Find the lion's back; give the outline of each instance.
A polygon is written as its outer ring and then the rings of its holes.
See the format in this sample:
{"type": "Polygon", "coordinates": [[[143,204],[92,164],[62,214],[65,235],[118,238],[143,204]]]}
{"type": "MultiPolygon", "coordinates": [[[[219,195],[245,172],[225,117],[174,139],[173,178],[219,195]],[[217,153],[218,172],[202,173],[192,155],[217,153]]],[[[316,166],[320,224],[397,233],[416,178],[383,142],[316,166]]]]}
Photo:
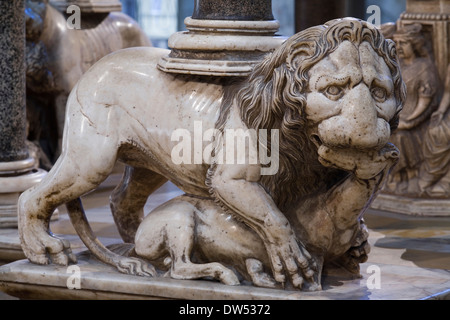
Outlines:
{"type": "Polygon", "coordinates": [[[87,71],[78,83],[76,95],[84,113],[94,120],[99,117],[98,121],[111,116],[111,109],[135,119],[145,119],[147,127],[156,127],[174,130],[178,128],[193,129],[196,120],[201,121],[209,128],[213,128],[218,115],[221,100],[223,93],[223,85],[217,81],[200,81],[193,77],[169,74],[159,70],[157,66],[160,59],[170,51],[162,49],[147,47],[137,47],[117,51],[103,58],[87,71]]]}

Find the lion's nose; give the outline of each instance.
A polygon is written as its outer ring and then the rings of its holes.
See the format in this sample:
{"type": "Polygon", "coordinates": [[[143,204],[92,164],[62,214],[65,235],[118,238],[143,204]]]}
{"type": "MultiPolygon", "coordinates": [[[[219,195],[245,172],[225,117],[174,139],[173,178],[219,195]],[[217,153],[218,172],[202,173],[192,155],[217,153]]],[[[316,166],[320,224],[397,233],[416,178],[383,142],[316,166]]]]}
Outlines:
{"type": "Polygon", "coordinates": [[[361,83],[350,89],[348,93],[341,99],[341,113],[324,121],[320,124],[318,129],[320,137],[323,143],[331,147],[351,147],[361,149],[380,149],[388,142],[390,135],[390,128],[388,122],[379,117],[376,106],[368,87],[365,83],[361,83]]]}

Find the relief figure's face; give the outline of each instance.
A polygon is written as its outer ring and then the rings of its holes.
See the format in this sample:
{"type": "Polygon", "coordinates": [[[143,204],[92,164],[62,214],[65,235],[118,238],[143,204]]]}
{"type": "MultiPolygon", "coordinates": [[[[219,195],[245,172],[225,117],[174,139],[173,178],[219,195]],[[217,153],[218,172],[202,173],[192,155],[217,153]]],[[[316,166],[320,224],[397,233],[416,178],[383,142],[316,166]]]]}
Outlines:
{"type": "Polygon", "coordinates": [[[395,40],[396,44],[398,57],[401,59],[407,60],[415,57],[414,49],[412,43],[409,41],[405,39],[401,38],[395,40]]]}

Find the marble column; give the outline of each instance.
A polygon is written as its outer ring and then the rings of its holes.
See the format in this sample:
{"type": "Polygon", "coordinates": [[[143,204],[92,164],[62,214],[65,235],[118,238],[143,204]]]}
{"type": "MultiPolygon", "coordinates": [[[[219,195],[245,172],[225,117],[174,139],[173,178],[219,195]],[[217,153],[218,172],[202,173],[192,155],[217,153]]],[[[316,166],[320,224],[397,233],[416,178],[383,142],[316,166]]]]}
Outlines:
{"type": "Polygon", "coordinates": [[[30,156],[26,141],[25,86],[25,41],[24,0],[18,1],[2,0],[0,8],[0,129],[0,228],[17,227],[17,218],[16,211],[18,195],[41,180],[45,172],[36,168],[35,160],[30,156]]]}
{"type": "Polygon", "coordinates": [[[361,19],[365,19],[367,5],[364,1],[358,0],[316,0],[312,1],[308,0],[295,0],[295,27],[296,33],[312,26],[319,25],[336,18],[347,17],[353,17],[361,19]]]}
{"type": "Polygon", "coordinates": [[[286,39],[276,34],[279,28],[279,22],[273,18],[271,0],[196,0],[192,17],[187,17],[184,22],[188,31],[175,33],[169,39],[168,45],[172,49],[169,55],[159,61],[159,68],[165,72],[214,76],[245,76],[249,74],[253,67],[265,54],[274,50],[286,39]]]}
{"type": "Polygon", "coordinates": [[[261,0],[238,0],[240,1],[232,0],[195,0],[194,11],[192,18],[195,19],[224,20],[273,20],[271,1],[261,0]]]}
{"type": "Polygon", "coordinates": [[[298,32],[313,26],[322,24],[330,20],[346,16],[346,0],[316,0],[312,1],[308,0],[296,0],[295,3],[296,32],[298,32]]]}

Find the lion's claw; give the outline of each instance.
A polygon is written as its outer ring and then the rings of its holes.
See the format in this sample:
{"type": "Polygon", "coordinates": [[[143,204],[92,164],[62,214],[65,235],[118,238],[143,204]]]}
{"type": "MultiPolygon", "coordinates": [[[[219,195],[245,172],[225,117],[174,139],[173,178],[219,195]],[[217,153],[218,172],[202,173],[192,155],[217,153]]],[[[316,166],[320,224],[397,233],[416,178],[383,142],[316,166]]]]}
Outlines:
{"type": "Polygon", "coordinates": [[[76,263],[78,258],[73,254],[68,240],[59,238],[48,232],[41,226],[38,225],[30,229],[25,228],[20,232],[21,237],[22,249],[29,260],[33,263],[42,265],[55,264],[65,266],[69,265],[71,263],[76,263]]]}
{"type": "Polygon", "coordinates": [[[288,244],[276,245],[269,245],[268,253],[272,263],[273,275],[275,281],[284,285],[287,280],[285,275],[289,276],[291,282],[294,287],[300,289],[304,286],[305,280],[310,283],[315,283],[314,276],[316,273],[317,265],[303,246],[299,246],[295,238],[291,236],[288,244]]]}

